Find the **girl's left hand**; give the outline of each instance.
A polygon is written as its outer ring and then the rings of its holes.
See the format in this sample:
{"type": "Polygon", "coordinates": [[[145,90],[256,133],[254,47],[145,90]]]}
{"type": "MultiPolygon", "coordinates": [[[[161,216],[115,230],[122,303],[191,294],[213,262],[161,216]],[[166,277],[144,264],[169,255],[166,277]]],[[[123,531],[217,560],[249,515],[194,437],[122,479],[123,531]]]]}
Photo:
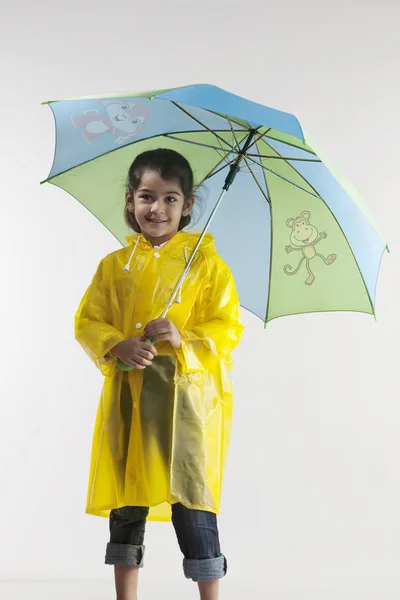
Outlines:
{"type": "Polygon", "coordinates": [[[163,319],[159,318],[150,322],[144,329],[144,334],[147,339],[151,339],[154,343],[162,341],[169,341],[174,348],[180,348],[181,344],[181,337],[179,332],[175,325],[171,321],[167,319],[163,319]]]}

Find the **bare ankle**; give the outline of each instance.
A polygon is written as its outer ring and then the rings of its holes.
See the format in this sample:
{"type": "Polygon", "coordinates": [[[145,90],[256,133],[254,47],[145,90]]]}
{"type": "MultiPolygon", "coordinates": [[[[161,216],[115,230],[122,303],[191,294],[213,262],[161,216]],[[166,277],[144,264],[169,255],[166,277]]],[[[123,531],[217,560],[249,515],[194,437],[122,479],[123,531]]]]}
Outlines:
{"type": "Polygon", "coordinates": [[[116,598],[118,600],[137,600],[137,594],[139,570],[138,568],[124,565],[115,565],[115,576],[116,598]]]}

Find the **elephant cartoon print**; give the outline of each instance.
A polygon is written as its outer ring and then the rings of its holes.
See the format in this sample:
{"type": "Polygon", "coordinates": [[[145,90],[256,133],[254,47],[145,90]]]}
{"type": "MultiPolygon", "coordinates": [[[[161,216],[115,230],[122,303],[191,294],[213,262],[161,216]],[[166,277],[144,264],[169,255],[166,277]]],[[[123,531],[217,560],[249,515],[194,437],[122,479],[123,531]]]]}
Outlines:
{"type": "Polygon", "coordinates": [[[294,251],[303,253],[294,271],[292,265],[285,265],[284,272],[288,275],[294,275],[299,272],[303,262],[306,261],[306,268],[309,276],[304,283],[309,286],[314,282],[315,276],[311,269],[310,263],[315,257],[319,257],[327,265],[331,265],[337,258],[337,254],[331,254],[326,258],[321,254],[316,251],[315,246],[323,239],[327,239],[327,233],[323,232],[319,233],[317,228],[310,223],[311,215],[310,211],[303,211],[299,217],[295,218],[289,218],[286,223],[288,227],[292,230],[290,234],[290,240],[291,244],[286,246],[286,253],[288,254],[294,251]]]}

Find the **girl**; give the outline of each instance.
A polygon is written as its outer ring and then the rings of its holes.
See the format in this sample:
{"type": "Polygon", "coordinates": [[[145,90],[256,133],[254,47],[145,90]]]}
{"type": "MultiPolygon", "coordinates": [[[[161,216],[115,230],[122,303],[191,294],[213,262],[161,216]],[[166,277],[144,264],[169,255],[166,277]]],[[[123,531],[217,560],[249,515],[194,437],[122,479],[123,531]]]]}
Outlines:
{"type": "Polygon", "coordinates": [[[242,332],[237,294],[231,272],[216,252],[212,237],[206,234],[166,319],[160,318],[200,236],[181,231],[189,224],[194,203],[192,169],[183,156],[169,149],[157,149],[140,154],[130,167],[126,195],[125,219],[136,235],[127,238],[129,246],[106,256],[101,262],[76,314],[76,337],[105,377],[95,426],[86,513],[109,517],[110,541],[107,546],[105,562],[114,566],[117,600],[137,600],[138,569],[143,566],[145,524],[147,519],[172,521],[184,559],[184,576],[198,582],[201,600],[217,600],[218,582],[226,573],[227,565],[220,548],[217,524],[222,480],[230,434],[232,405],[231,352],[238,343],[242,332]],[[125,363],[131,370],[121,370],[119,361],[125,363]]]}

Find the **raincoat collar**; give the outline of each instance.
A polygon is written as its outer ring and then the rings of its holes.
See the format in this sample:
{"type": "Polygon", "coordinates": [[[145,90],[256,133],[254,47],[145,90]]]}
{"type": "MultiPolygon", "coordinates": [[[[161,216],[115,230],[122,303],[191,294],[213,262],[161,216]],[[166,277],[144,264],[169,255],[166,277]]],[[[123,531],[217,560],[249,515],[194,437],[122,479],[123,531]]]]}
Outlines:
{"type": "MultiPolygon", "coordinates": [[[[182,231],[179,231],[169,240],[163,245],[163,249],[170,250],[184,248],[193,249],[197,242],[201,234],[193,234],[182,231]]],[[[129,246],[138,244],[142,250],[152,251],[153,245],[140,234],[126,236],[126,240],[129,246]]],[[[214,247],[214,239],[212,235],[206,233],[200,247],[203,251],[206,248],[214,247]]]]}

